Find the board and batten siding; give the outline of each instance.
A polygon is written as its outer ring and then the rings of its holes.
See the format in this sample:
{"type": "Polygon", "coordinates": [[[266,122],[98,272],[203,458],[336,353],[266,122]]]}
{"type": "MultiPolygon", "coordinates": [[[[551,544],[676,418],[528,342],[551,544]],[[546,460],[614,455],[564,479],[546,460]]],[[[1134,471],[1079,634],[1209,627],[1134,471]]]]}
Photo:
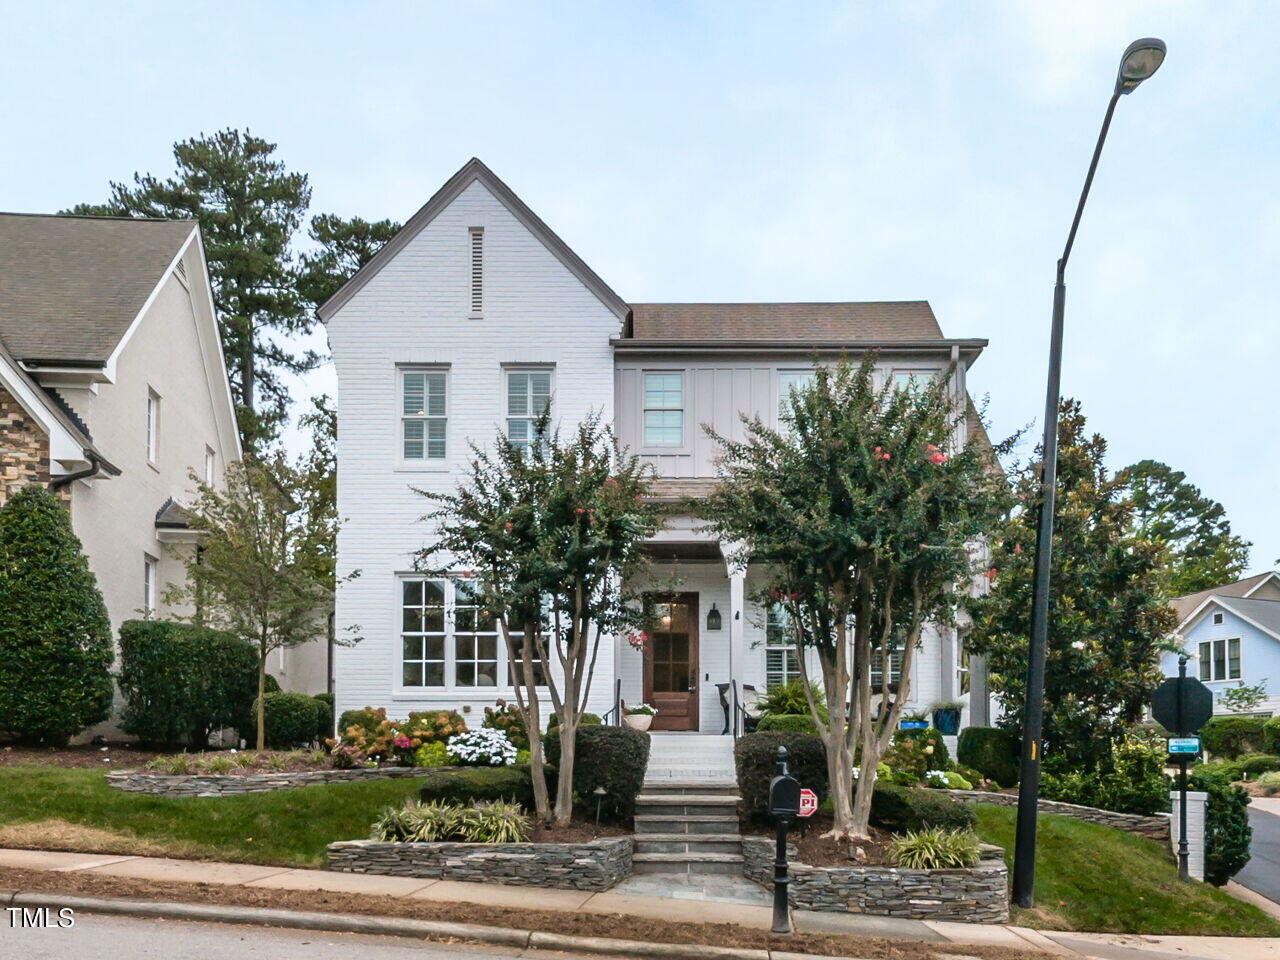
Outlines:
{"type": "MultiPolygon", "coordinates": [[[[401,688],[399,576],[413,570],[414,554],[427,543],[432,532],[421,519],[431,504],[413,489],[452,490],[468,461],[470,440],[482,445],[493,439],[505,416],[505,366],[539,365],[553,370],[553,420],[567,431],[593,411],[610,422],[614,414],[613,361],[610,338],[618,335],[621,321],[481,184],[476,180],[426,226],[329,319],[328,330],[339,383],[338,426],[338,575],[360,574],[339,590],[336,609],[337,637],[361,636],[359,644],[335,650],[336,710],[385,705],[392,716],[441,705],[473,705],[469,722],[477,726],[482,708],[504,694],[502,689],[406,691],[401,688]],[[407,365],[432,366],[447,370],[447,455],[444,460],[408,465],[400,457],[398,368],[407,365]],[[480,316],[472,315],[472,227],[483,227],[483,302],[480,316]]],[[[589,709],[602,713],[613,702],[609,683],[596,684],[589,709]]],[[[613,675],[613,644],[601,643],[596,677],[613,675]]]]}

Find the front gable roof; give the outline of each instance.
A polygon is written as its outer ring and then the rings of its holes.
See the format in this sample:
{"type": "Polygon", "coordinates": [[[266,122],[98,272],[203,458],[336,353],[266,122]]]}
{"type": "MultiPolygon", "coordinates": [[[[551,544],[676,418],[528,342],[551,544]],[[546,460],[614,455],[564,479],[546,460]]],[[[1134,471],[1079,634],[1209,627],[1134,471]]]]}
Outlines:
{"type": "Polygon", "coordinates": [[[369,261],[323,304],[316,311],[322,321],[327,321],[376,275],[416,236],[473,183],[479,181],[532,234],[581,282],[608,308],[621,320],[626,318],[630,307],[495,174],[477,158],[472,158],[439,189],[369,261]]]}
{"type": "Polygon", "coordinates": [[[1205,613],[1216,606],[1221,608],[1262,631],[1280,642],[1280,601],[1255,599],[1236,597],[1212,596],[1206,599],[1181,623],[1177,632],[1182,633],[1205,613]]]}
{"type": "Polygon", "coordinates": [[[1171,603],[1181,623],[1186,623],[1203,605],[1206,600],[1212,597],[1250,597],[1269,581],[1280,583],[1280,575],[1272,570],[1237,581],[1172,599],[1171,603]]]}
{"type": "Polygon", "coordinates": [[[14,357],[28,366],[58,364],[105,365],[147,305],[197,228],[193,221],[0,213],[0,338],[14,357]]]}

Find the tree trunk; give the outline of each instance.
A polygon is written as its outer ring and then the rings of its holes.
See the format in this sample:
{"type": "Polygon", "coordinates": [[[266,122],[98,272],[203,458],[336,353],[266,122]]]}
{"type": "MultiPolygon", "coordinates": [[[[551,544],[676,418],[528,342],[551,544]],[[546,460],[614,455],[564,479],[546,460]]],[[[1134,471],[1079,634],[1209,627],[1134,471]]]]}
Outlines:
{"type": "Polygon", "coordinates": [[[558,731],[561,751],[554,817],[554,824],[559,827],[567,827],[571,823],[573,808],[573,773],[576,745],[576,730],[578,725],[576,711],[572,711],[568,706],[572,701],[566,699],[558,731]]]}
{"type": "Polygon", "coordinates": [[[267,651],[263,648],[260,652],[258,675],[258,691],[256,707],[256,750],[261,751],[265,748],[265,707],[264,698],[267,651]]]}
{"type": "Polygon", "coordinates": [[[869,819],[872,799],[876,777],[876,768],[881,754],[873,742],[863,741],[861,764],[854,794],[850,821],[853,839],[869,839],[869,819]]]}
{"type": "Polygon", "coordinates": [[[856,819],[853,803],[853,780],[852,776],[853,754],[844,728],[836,728],[833,724],[827,736],[823,738],[826,749],[830,795],[832,799],[834,817],[832,830],[823,836],[837,840],[854,839],[858,835],[855,829],[856,819]]]}

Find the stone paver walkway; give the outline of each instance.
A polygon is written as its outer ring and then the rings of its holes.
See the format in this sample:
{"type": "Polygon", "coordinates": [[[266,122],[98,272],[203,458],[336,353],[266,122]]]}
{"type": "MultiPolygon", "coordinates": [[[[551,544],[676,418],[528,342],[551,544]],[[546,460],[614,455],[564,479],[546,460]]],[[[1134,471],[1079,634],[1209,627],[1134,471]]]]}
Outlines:
{"type": "MultiPolygon", "coordinates": [[[[677,922],[725,922],[766,930],[772,925],[768,892],[734,877],[688,877],[684,883],[673,883],[670,876],[635,877],[607,892],[595,893],[440,880],[346,874],[324,871],[143,857],[0,849],[0,867],[88,873],[175,882],[210,883],[297,890],[328,890],[352,893],[380,894],[531,909],[628,914],[677,922]],[[754,887],[753,893],[738,884],[754,887]]],[[[1131,936],[1043,932],[1012,926],[930,922],[860,915],[791,911],[795,930],[967,944],[999,945],[1069,956],[1089,956],[1112,960],[1280,960],[1280,939],[1131,936]]]]}

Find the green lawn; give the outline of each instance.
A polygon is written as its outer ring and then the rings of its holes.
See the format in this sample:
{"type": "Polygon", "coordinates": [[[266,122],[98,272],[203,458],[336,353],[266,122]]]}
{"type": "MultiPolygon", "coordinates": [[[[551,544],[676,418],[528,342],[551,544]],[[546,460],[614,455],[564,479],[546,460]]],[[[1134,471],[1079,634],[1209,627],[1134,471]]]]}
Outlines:
{"type": "MultiPolygon", "coordinates": [[[[1210,884],[1185,884],[1177,881],[1176,866],[1167,846],[1110,828],[1044,813],[1039,818],[1034,910],[1013,909],[1013,923],[1048,929],[1192,935],[1280,936],[1280,923],[1210,884]]],[[[1012,870],[1016,809],[982,804],[973,806],[978,818],[977,832],[984,841],[1003,847],[1012,870]]]]}
{"type": "Polygon", "coordinates": [[[125,792],[106,786],[101,771],[42,767],[9,767],[0,769],[0,830],[9,825],[59,820],[131,836],[163,847],[169,855],[296,866],[321,866],[327,843],[367,837],[372,820],[384,805],[397,805],[416,792],[416,780],[386,780],[362,783],[321,785],[257,794],[220,798],[163,798],[125,792]]]}

